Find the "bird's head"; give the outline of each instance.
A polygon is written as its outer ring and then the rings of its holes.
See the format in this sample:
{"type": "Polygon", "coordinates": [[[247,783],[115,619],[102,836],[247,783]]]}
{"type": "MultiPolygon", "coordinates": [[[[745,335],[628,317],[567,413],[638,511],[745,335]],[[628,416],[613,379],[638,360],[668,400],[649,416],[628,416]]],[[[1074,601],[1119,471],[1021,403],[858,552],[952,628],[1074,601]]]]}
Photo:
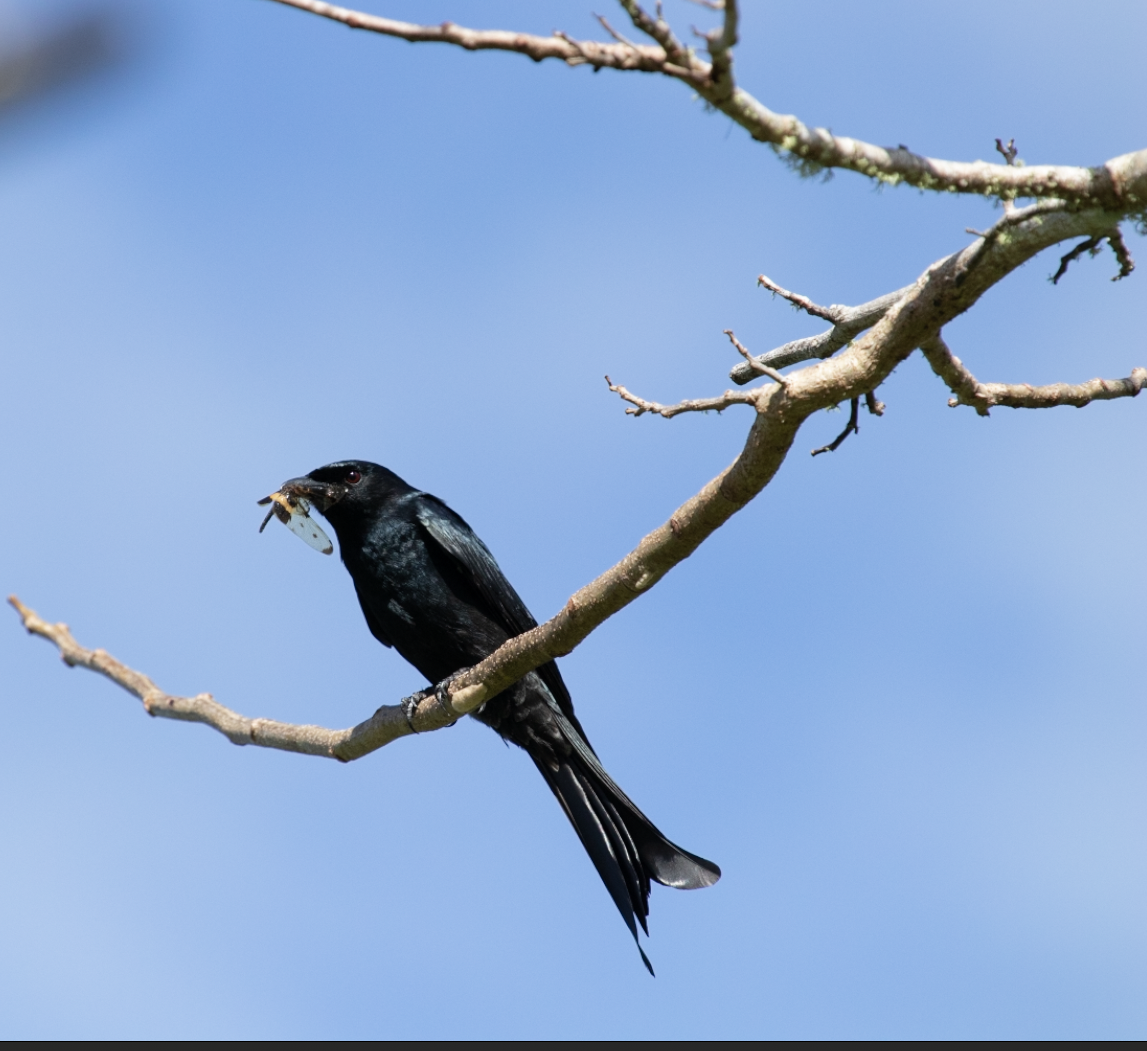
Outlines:
{"type": "Polygon", "coordinates": [[[320,467],[303,476],[286,481],[278,490],[286,496],[305,499],[337,527],[342,522],[375,509],[395,490],[408,488],[392,472],[374,463],[358,460],[346,460],[320,467]]]}

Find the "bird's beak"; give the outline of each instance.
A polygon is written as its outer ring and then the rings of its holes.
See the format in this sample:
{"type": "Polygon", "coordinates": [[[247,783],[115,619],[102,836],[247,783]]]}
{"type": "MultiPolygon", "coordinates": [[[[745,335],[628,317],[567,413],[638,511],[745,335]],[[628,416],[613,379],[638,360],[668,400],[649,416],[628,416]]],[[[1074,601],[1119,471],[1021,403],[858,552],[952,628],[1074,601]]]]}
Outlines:
{"type": "Polygon", "coordinates": [[[308,500],[311,504],[324,514],[336,503],[346,495],[349,487],[340,483],[330,483],[317,481],[307,476],[288,480],[278,490],[285,495],[308,500]]]}

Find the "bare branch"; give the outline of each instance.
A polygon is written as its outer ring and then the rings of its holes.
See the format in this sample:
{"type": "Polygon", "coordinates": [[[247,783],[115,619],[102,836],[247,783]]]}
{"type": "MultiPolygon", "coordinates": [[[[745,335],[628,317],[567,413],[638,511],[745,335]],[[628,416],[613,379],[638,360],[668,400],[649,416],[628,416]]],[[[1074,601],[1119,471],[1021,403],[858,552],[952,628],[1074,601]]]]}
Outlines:
{"type": "Polygon", "coordinates": [[[1136,367],[1128,378],[1113,380],[1098,378],[1076,385],[1060,383],[1035,387],[1028,384],[1011,384],[991,383],[981,384],[979,388],[987,397],[992,405],[1001,405],[1009,407],[1037,409],[1068,405],[1080,408],[1095,400],[1109,400],[1125,397],[1136,397],[1147,383],[1147,369],[1136,367]]]}
{"type": "Polygon", "coordinates": [[[859,405],[859,398],[854,396],[851,400],[849,421],[843,431],[828,445],[812,450],[811,455],[814,457],[822,453],[835,451],[851,433],[858,433],[859,405]]]}
{"type": "Polygon", "coordinates": [[[786,378],[775,369],[755,359],[736,337],[732,330],[726,329],[724,332],[738,351],[755,373],[767,376],[782,386],[786,385],[786,378]]]}
{"type": "MultiPolygon", "coordinates": [[[[615,30],[603,15],[594,15],[609,35],[613,37],[618,42],[636,50],[639,46],[629,40],[615,30]]],[[[562,39],[568,39],[564,34],[562,39]]]]}
{"type": "MultiPolygon", "coordinates": [[[[415,42],[449,43],[470,50],[494,49],[521,53],[538,61],[555,57],[569,64],[658,73],[689,83],[700,96],[762,142],[789,156],[797,167],[812,171],[828,168],[844,168],[888,184],[904,183],[921,189],[1013,199],[1019,197],[1054,198],[1082,205],[1101,207],[1125,215],[1142,211],[1147,202],[1147,149],[1129,153],[1092,168],[1044,165],[1023,167],[989,163],[945,161],[917,155],[902,146],[888,148],[833,134],[824,128],[808,128],[796,116],[776,114],[735,84],[730,67],[714,68],[682,45],[661,16],[652,17],[634,0],[618,0],[636,26],[658,43],[658,47],[571,40],[563,34],[546,37],[500,30],[473,30],[447,22],[439,26],[424,26],[375,16],[314,0],[272,0],[349,26],[415,42]]],[[[734,25],[728,18],[732,2],[725,5],[725,26],[734,25]]]]}
{"type": "MultiPolygon", "coordinates": [[[[785,344],[753,359],[755,363],[778,369],[807,360],[830,357],[861,333],[875,324],[898,302],[908,294],[914,286],[908,286],[855,307],[835,305],[823,309],[835,323],[833,328],[816,336],[799,339],[785,344]]],[[[753,380],[757,373],[754,367],[742,362],[730,370],[729,377],[740,386],[753,380]]]]}
{"type": "Polygon", "coordinates": [[[604,43],[596,41],[576,41],[559,32],[547,37],[501,30],[475,30],[447,22],[432,27],[390,19],[314,0],[273,0],[279,3],[358,29],[415,42],[432,42],[450,44],[472,51],[496,50],[520,53],[535,60],[558,59],[572,65],[591,64],[596,67],[653,72],[693,79],[691,70],[676,67],[668,59],[664,47],[644,46],[628,43],[604,43]]]}
{"type": "Polygon", "coordinates": [[[885,404],[877,399],[873,391],[869,391],[865,393],[866,407],[870,415],[883,416],[886,407],[885,404]]]}
{"type": "Polygon", "coordinates": [[[640,398],[630,392],[623,386],[613,384],[608,374],[605,378],[610,390],[635,407],[626,411],[628,415],[639,416],[647,412],[669,419],[677,415],[689,412],[720,412],[735,404],[757,405],[758,391],[726,391],[722,396],[706,399],[689,399],[673,405],[667,406],[640,398]]]}
{"type": "Polygon", "coordinates": [[[825,308],[814,303],[805,296],[786,290],[774,282],[765,275],[761,274],[758,278],[758,285],[785,299],[798,308],[813,316],[819,317],[835,324],[838,322],[838,312],[845,308],[835,307],[825,308]]]}
{"type": "Polygon", "coordinates": [[[413,731],[400,705],[381,709],[373,717],[351,729],[331,730],[316,726],[289,724],[267,719],[245,717],[217,703],[210,694],[184,697],[165,693],[147,676],[125,665],[101,649],[89,650],[77,644],[66,624],[46,622],[13,595],[7,600],[17,610],[27,631],[47,639],[56,645],[64,662],[72,667],[83,667],[103,675],[141,700],[146,712],[152,716],[202,723],[216,729],[235,744],[260,746],[349,761],[413,731]]]}
{"type": "Polygon", "coordinates": [[[1136,367],[1128,378],[1116,380],[1095,379],[1076,385],[1061,383],[1036,387],[1028,384],[981,383],[951,351],[940,335],[921,344],[921,349],[933,370],[956,395],[948,404],[953,407],[964,405],[973,406],[979,415],[987,416],[991,407],[1001,405],[1009,407],[1038,409],[1066,405],[1082,407],[1095,400],[1110,400],[1123,397],[1136,397],[1147,383],[1147,369],[1136,367]]]}

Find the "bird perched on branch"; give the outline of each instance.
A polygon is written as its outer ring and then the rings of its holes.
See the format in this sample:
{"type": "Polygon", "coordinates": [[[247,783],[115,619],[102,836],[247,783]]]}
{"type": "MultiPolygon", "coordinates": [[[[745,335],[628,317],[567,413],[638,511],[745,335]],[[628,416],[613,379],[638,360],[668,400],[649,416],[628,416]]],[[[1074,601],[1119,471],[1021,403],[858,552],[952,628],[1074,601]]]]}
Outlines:
{"type": "MultiPolygon", "coordinates": [[[[481,661],[507,640],[536,626],[536,622],[485,546],[463,519],[437,498],[412,488],[388,469],[362,460],[330,464],[284,484],[279,493],[308,501],[326,517],[336,532],[342,559],[351,576],[369,630],[381,644],[394,648],[438,688],[456,673],[481,661]]],[[[475,710],[471,715],[526,751],[562,806],[634,938],[647,969],[653,970],[638,940],[638,923],[646,934],[650,880],[682,890],[710,886],[720,878],[719,867],[672,844],[609,777],[588,742],[556,664],[551,660],[475,710]]]]}

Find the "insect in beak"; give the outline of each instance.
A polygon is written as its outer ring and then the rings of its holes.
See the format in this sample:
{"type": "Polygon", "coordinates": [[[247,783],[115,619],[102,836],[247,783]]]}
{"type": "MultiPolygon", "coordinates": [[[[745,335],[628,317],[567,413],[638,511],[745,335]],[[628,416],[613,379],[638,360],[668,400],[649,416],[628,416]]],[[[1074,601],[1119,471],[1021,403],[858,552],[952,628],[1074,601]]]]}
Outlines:
{"type": "Polygon", "coordinates": [[[310,516],[310,503],[306,498],[278,491],[258,501],[259,505],[272,505],[259,528],[261,534],[272,517],[276,517],[294,533],[310,546],[327,555],[333,553],[333,545],[323,530],[310,516]]]}

